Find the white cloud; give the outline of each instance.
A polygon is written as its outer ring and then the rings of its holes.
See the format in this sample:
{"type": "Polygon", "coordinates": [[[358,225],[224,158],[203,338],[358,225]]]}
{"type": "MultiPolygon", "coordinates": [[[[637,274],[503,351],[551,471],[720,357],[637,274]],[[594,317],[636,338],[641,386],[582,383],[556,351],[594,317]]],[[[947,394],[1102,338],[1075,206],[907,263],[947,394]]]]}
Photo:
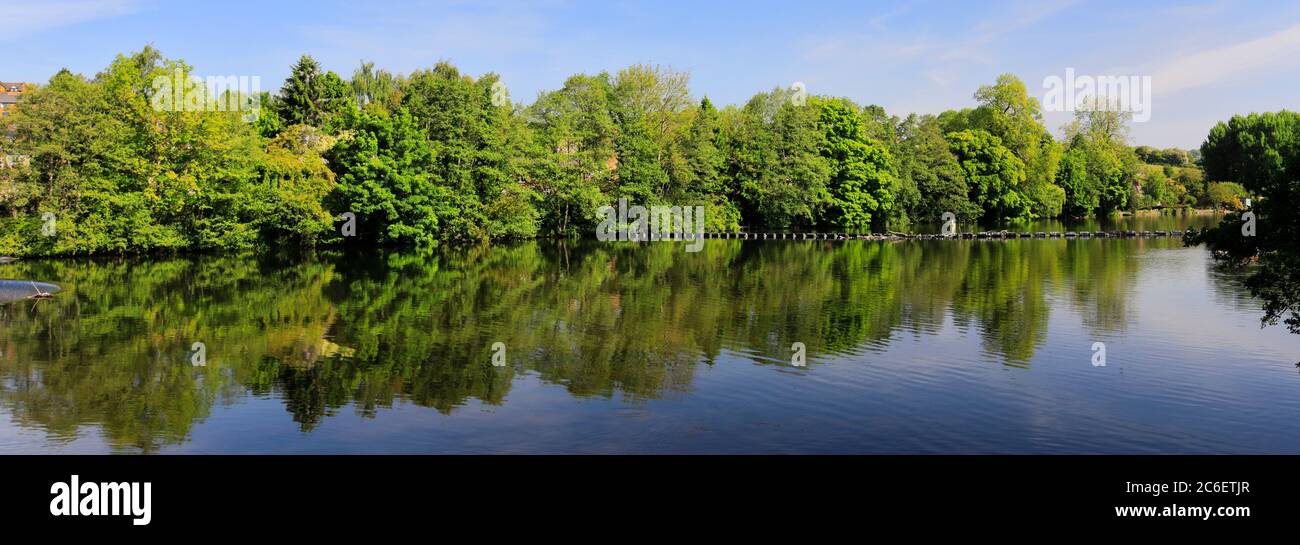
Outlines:
{"type": "Polygon", "coordinates": [[[120,16],[134,12],[138,6],[136,0],[46,0],[39,2],[13,2],[0,9],[0,42],[15,40],[51,29],[95,20],[120,16]]]}
{"type": "Polygon", "coordinates": [[[1153,76],[1154,93],[1159,95],[1172,93],[1222,82],[1243,72],[1293,62],[1300,57],[1300,23],[1268,36],[1224,47],[1198,52],[1171,61],[1155,72],[1153,76]]]}

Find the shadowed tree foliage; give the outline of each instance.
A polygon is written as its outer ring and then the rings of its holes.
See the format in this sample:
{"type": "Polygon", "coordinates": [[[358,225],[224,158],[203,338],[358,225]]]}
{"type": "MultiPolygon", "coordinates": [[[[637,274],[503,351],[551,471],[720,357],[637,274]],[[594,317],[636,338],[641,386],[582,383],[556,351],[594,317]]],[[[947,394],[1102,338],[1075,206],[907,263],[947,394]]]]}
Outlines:
{"type": "Polygon", "coordinates": [[[1246,284],[1264,303],[1264,323],[1283,321],[1292,332],[1300,333],[1300,244],[1300,220],[1296,213],[1300,200],[1300,114],[1284,111],[1234,117],[1215,126],[1200,149],[1207,179],[1225,182],[1210,185],[1228,193],[1218,200],[1236,202],[1248,192],[1259,197],[1248,213],[1228,216],[1217,228],[1188,233],[1188,244],[1206,243],[1226,265],[1251,267],[1251,275],[1246,284]],[[1239,190],[1231,190],[1227,182],[1241,185],[1239,190]]]}

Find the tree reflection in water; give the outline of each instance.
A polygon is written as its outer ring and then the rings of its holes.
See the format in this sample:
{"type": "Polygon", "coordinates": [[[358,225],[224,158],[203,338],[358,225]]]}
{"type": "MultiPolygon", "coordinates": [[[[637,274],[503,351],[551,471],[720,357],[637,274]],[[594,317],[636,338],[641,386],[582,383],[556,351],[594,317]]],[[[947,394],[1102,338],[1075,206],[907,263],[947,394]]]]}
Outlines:
{"type": "Polygon", "coordinates": [[[1129,320],[1128,295],[1136,275],[1134,255],[1149,246],[1178,247],[1177,239],[963,242],[709,242],[701,253],[687,253],[675,244],[535,242],[460,250],[438,255],[181,258],[21,262],[0,266],[0,277],[56,280],[65,291],[40,305],[0,305],[0,401],[20,426],[40,428],[53,437],[72,438],[82,426],[97,426],[114,447],[148,452],[185,440],[194,425],[210,416],[214,405],[234,403],[248,395],[277,397],[305,432],[345,406],[370,416],[400,400],[451,413],[471,399],[500,405],[518,373],[530,373],[577,396],[652,398],[689,389],[698,366],[713,365],[723,350],[745,355],[764,365],[787,365],[792,342],[805,342],[811,368],[821,356],[879,350],[900,335],[936,336],[952,328],[979,333],[986,351],[1010,366],[1026,366],[1045,339],[1050,305],[1069,304],[1082,316],[1085,328],[1098,333],[1120,331],[1129,320]],[[194,341],[206,343],[207,366],[191,366],[187,351],[194,341]],[[493,342],[508,346],[508,366],[491,366],[493,342]]]}

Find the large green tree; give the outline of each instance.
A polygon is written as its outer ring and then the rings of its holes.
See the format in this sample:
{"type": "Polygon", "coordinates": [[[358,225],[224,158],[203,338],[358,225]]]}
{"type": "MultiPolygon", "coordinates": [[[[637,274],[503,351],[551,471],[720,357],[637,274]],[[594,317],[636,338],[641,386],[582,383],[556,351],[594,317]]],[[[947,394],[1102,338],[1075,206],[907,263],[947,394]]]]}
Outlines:
{"type": "Polygon", "coordinates": [[[720,113],[706,96],[701,101],[684,143],[685,168],[677,171],[682,179],[681,198],[682,202],[689,205],[702,204],[706,207],[706,225],[710,231],[727,232],[738,230],[742,220],[739,208],[732,199],[734,186],[730,177],[726,175],[727,156],[726,151],[730,147],[723,134],[720,113]]]}
{"type": "Polygon", "coordinates": [[[739,113],[736,122],[729,124],[727,137],[731,144],[729,172],[735,179],[745,225],[752,227],[780,229],[810,229],[815,225],[830,197],[828,185],[831,175],[831,167],[820,147],[826,136],[819,125],[820,109],[813,106],[812,102],[800,100],[789,90],[779,88],[767,93],[761,93],[752,98],[739,113]]]}
{"type": "Polygon", "coordinates": [[[899,175],[901,179],[909,180],[918,193],[915,204],[909,214],[915,221],[940,222],[944,213],[952,213],[961,223],[972,223],[978,221],[983,214],[983,209],[971,200],[964,170],[945,138],[940,123],[936,117],[911,115],[899,125],[899,175]]]}
{"type": "Polygon", "coordinates": [[[883,229],[888,213],[894,205],[896,190],[893,158],[881,142],[866,135],[867,113],[847,99],[831,99],[815,98],[810,104],[819,111],[818,123],[822,140],[818,145],[821,155],[827,159],[830,170],[828,185],[828,202],[821,224],[837,230],[867,232],[874,226],[883,229]]]}
{"type": "Polygon", "coordinates": [[[1030,96],[1022,80],[1010,74],[1001,74],[993,85],[981,86],[974,95],[980,105],[970,113],[970,127],[982,129],[999,138],[1025,165],[1025,187],[1022,192],[1033,204],[1034,216],[1053,217],[1060,214],[1065,197],[1064,192],[1055,185],[1062,149],[1042,123],[1041,108],[1036,98],[1030,96]]]}
{"type": "Polygon", "coordinates": [[[268,144],[265,161],[261,168],[262,183],[258,185],[252,205],[255,211],[256,227],[269,243],[283,242],[310,247],[328,238],[335,221],[324,205],[325,198],[333,191],[335,176],[324,157],[337,140],[308,125],[298,125],[284,131],[268,144]]]}
{"type": "Polygon", "coordinates": [[[999,138],[985,131],[976,129],[947,134],[949,146],[965,174],[970,200],[984,210],[984,219],[994,221],[1026,219],[1032,217],[1033,203],[1021,193],[1025,178],[1025,164],[1003,145],[999,138]]]}
{"type": "Polygon", "coordinates": [[[355,214],[357,242],[431,247],[438,242],[441,228],[448,218],[458,213],[454,205],[453,191],[442,185],[433,173],[435,158],[428,141],[409,112],[403,109],[393,114],[373,111],[349,112],[344,122],[349,134],[338,142],[329,153],[330,162],[338,177],[329,201],[331,211],[339,217],[347,213],[355,214]]]}
{"type": "Polygon", "coordinates": [[[308,125],[320,128],[329,127],[347,110],[355,106],[354,92],[334,71],[323,72],[318,62],[308,55],[303,55],[291,69],[291,73],[281,90],[276,104],[278,117],[282,120],[285,126],[300,125],[308,125]]]}
{"type": "Polygon", "coordinates": [[[535,133],[531,156],[538,158],[533,164],[530,185],[540,196],[542,212],[542,232],[553,235],[570,235],[594,229],[598,207],[611,203],[608,190],[612,191],[617,165],[616,146],[618,128],[611,114],[612,88],[608,73],[595,76],[576,75],[569,78],[561,89],[540,95],[527,111],[529,125],[535,133]]]}
{"type": "Polygon", "coordinates": [[[1065,136],[1069,144],[1067,154],[1071,156],[1069,179],[1058,178],[1058,182],[1066,189],[1065,201],[1069,203],[1072,211],[1094,204],[1097,212],[1107,214],[1133,207],[1137,204],[1135,194],[1142,167],[1137,155],[1126,143],[1127,127],[1131,115],[1122,111],[1113,104],[1094,101],[1075,111],[1075,120],[1065,127],[1065,136]],[[1082,171],[1078,170],[1080,163],[1084,166],[1082,171]]]}

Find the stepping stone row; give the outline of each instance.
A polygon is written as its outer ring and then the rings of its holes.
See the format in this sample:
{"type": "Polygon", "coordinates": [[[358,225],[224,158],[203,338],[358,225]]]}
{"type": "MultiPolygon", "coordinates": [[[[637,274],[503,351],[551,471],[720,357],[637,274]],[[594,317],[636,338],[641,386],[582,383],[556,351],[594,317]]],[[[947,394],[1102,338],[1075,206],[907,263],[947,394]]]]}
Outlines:
{"type": "Polygon", "coordinates": [[[1122,238],[1183,237],[1183,231],[1162,231],[1155,231],[1041,232],[1015,232],[1003,231],[981,232],[968,232],[952,235],[896,233],[870,234],[828,233],[751,233],[747,232],[727,233],[703,233],[703,239],[775,240],[926,240],[986,239],[1073,238],[1122,238]]]}

